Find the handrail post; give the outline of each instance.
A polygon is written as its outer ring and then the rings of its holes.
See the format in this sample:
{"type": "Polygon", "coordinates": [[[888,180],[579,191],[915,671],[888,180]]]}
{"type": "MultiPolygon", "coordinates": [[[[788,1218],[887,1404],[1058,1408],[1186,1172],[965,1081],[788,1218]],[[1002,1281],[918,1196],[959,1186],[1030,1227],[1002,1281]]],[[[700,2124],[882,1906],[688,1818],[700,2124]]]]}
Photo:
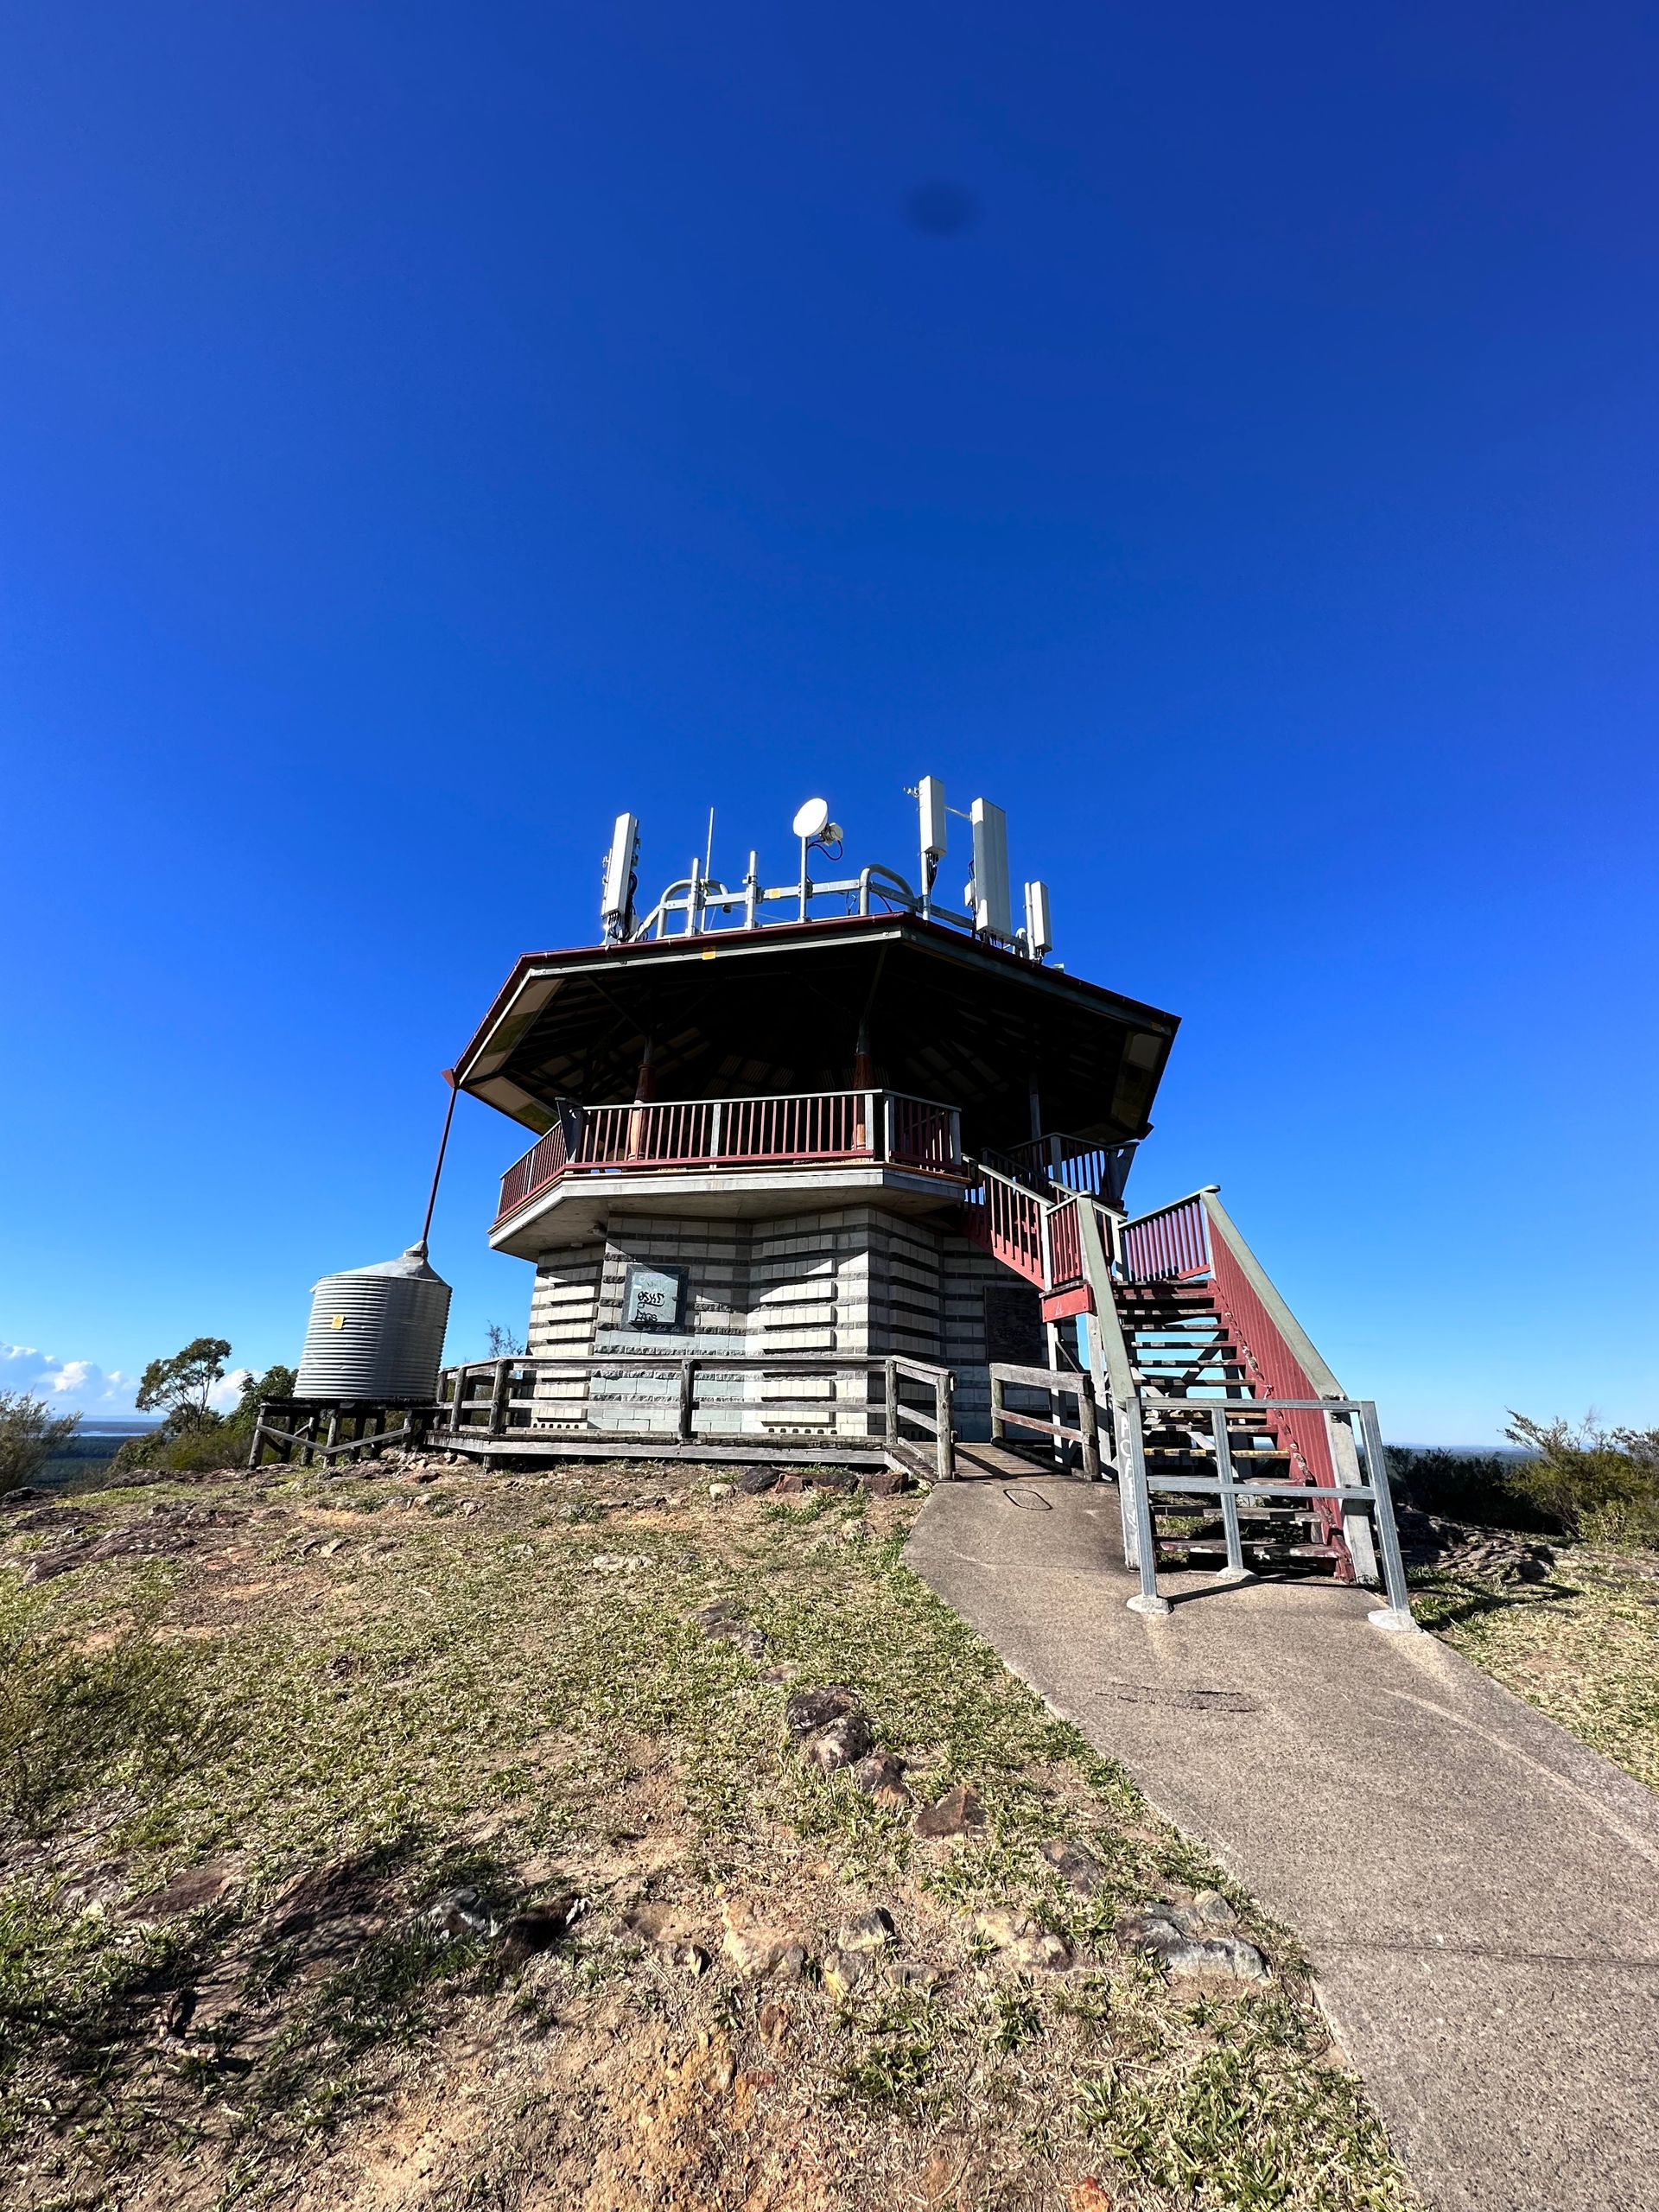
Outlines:
{"type": "Polygon", "coordinates": [[[1391,1492],[1375,1402],[1357,1401],[1357,1412],[1364,1441],[1385,1591],[1389,1600],[1387,1606],[1371,1611],[1367,1618],[1378,1628],[1396,1632],[1421,1632],[1412,1615],[1408,1583],[1392,1505],[1391,1492]]]}
{"type": "Polygon", "coordinates": [[[1217,1580],[1240,1581],[1250,1579],[1250,1574],[1243,1561],[1230,1438],[1228,1433],[1226,1401],[1217,1404],[1211,1416],[1219,1489],[1219,1503],[1227,1550],[1227,1564],[1217,1580]]]}
{"type": "Polygon", "coordinates": [[[1006,1426],[1003,1417],[1003,1381],[992,1367],[989,1376],[991,1442],[997,1443],[1002,1442],[1006,1435],[1006,1426]]]}
{"type": "Polygon", "coordinates": [[[723,1127],[723,1101],[716,1100],[712,1103],[709,1127],[707,1157],[716,1160],[721,1157],[723,1127]]]}
{"type": "Polygon", "coordinates": [[[896,1359],[890,1357],[883,1361],[885,1422],[885,1440],[890,1446],[899,1440],[899,1382],[896,1359]]]}
{"type": "Polygon", "coordinates": [[[505,1425],[505,1405],[511,1361],[501,1358],[495,1363],[487,1425],[487,1434],[493,1439],[498,1438],[503,1433],[505,1425]]]}
{"type": "Polygon", "coordinates": [[[954,1370],[944,1370],[935,1375],[934,1386],[937,1425],[936,1460],[938,1479],[944,1482],[955,1478],[955,1464],[951,1402],[955,1384],[954,1370]]]}
{"type": "Polygon", "coordinates": [[[1098,1415],[1090,1377],[1080,1374],[1072,1378],[1077,1400],[1083,1471],[1085,1481],[1097,1484],[1102,1478],[1098,1431],[1098,1415]]]}
{"type": "Polygon", "coordinates": [[[697,1363],[694,1357],[688,1355],[682,1357],[680,1367],[677,1424],[677,1432],[679,1441],[689,1442],[693,1440],[695,1413],[695,1382],[697,1363]]]}
{"type": "Polygon", "coordinates": [[[1128,1609],[1154,1618],[1168,1615],[1170,1605],[1158,1592],[1156,1555],[1145,1461],[1141,1409],[1138,1401],[1132,1399],[1115,1404],[1115,1416],[1120,1423],[1123,1446],[1120,1459],[1120,1480],[1128,1485],[1141,1589],[1127,1601],[1128,1609]]]}

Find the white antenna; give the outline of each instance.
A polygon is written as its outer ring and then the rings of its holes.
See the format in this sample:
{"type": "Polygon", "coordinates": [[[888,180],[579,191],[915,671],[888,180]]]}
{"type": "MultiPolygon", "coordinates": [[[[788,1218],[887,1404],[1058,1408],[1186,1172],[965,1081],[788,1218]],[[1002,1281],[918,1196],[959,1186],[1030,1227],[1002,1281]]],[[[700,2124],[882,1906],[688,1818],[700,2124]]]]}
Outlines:
{"type": "Polygon", "coordinates": [[[1002,809],[980,798],[972,803],[969,817],[972,829],[973,856],[974,922],[976,931],[1007,943],[1014,935],[1007,869],[1006,817],[1002,809]]]}
{"type": "Polygon", "coordinates": [[[626,937],[632,920],[639,837],[638,818],[630,812],[617,817],[604,871],[601,905],[601,919],[607,942],[626,937]]]}
{"type": "Polygon", "coordinates": [[[921,779],[915,791],[918,803],[921,852],[924,878],[930,884],[948,849],[947,817],[944,787],[940,779],[930,776],[921,779]]]}
{"type": "Polygon", "coordinates": [[[709,810],[703,869],[703,876],[706,881],[710,876],[712,872],[712,849],[715,810],[712,805],[709,810]]]}
{"type": "Polygon", "coordinates": [[[1049,889],[1046,883],[1038,880],[1027,883],[1024,887],[1025,927],[1027,950],[1032,957],[1039,961],[1052,947],[1049,889]]]}

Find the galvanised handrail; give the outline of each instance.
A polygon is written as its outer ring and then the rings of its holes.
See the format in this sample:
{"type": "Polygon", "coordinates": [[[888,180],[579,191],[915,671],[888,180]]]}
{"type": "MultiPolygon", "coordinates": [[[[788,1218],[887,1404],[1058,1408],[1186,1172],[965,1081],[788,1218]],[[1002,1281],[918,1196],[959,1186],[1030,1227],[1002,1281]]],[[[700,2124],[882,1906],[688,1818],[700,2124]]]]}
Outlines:
{"type": "Polygon", "coordinates": [[[956,1108],[908,1094],[861,1089],[708,1100],[648,1102],[571,1109],[567,1122],[557,1124],[504,1174],[496,1226],[569,1173],[600,1173],[731,1165],[786,1166],[818,1161],[881,1160],[919,1172],[958,1176],[962,1172],[959,1116],[956,1108]]]}

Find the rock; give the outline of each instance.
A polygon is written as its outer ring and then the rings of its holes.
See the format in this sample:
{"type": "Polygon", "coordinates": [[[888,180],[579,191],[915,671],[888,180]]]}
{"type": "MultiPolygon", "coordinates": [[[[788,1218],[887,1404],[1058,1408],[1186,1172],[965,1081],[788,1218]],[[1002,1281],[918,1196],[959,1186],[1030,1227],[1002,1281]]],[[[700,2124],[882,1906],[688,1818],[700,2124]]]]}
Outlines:
{"type": "MultiPolygon", "coordinates": [[[[73,1506],[54,1503],[41,1506],[19,1515],[13,1525],[18,1531],[33,1532],[56,1529],[80,1531],[99,1525],[99,1517],[73,1506]]],[[[11,1493],[12,1498],[23,1494],[11,1493]]]]}
{"type": "Polygon", "coordinates": [[[1114,1929],[1120,1942],[1146,1955],[1156,1958],[1169,1974],[1179,1975],[1214,1974],[1241,1980],[1259,1980],[1268,1975],[1268,1961],[1259,1948],[1237,1936],[1205,1933],[1206,1924],[1194,1910],[1160,1904],[1121,1916],[1114,1929]]]}
{"type": "Polygon", "coordinates": [[[475,1887],[468,1885],[457,1888],[445,1894],[427,1909],[423,1917],[445,1942],[490,1937],[498,1932],[498,1924],[475,1887]]]}
{"type": "Polygon", "coordinates": [[[1095,2176],[1084,2176],[1072,2185],[1067,2196],[1067,2212],[1114,2212],[1117,2201],[1095,2176]]]}
{"type": "Polygon", "coordinates": [[[796,1982],[804,1977],[808,1955],[795,1929],[763,1919],[759,1908],[744,1901],[730,1900],[721,1908],[724,1929],[721,1952],[743,1979],[770,1977],[796,1982]]]}
{"type": "Polygon", "coordinates": [[[913,1826],[916,1834],[925,1840],[948,1839],[984,1828],[986,1817],[981,1802],[971,1789],[960,1785],[950,1789],[932,1805],[924,1807],[916,1813],[913,1826]]]}
{"type": "Polygon", "coordinates": [[[1051,1839],[1041,1847],[1045,1860],[1077,1895],[1086,1897],[1094,1894],[1105,1884],[1106,1874],[1094,1856],[1084,1847],[1068,1839],[1051,1839]]]}
{"type": "Polygon", "coordinates": [[[898,1495],[908,1491],[912,1485],[912,1479],[907,1471],[901,1469],[874,1470],[865,1475],[862,1485],[868,1495],[879,1497],[898,1495]]]}
{"type": "Polygon", "coordinates": [[[736,1488],[746,1495],[754,1496],[762,1494],[775,1488],[780,1480],[777,1468],[765,1465],[758,1465],[746,1469],[737,1478],[736,1488]]]}
{"type": "Polygon", "coordinates": [[[799,1691],[789,1700],[785,1718],[790,1735],[799,1744],[835,1720],[860,1712],[858,1700],[851,1690],[842,1686],[833,1685],[799,1691]]]}
{"type": "Polygon", "coordinates": [[[1238,1915],[1222,1892],[1212,1888],[1196,1892],[1190,1910],[1192,1916],[1209,1928],[1228,1930],[1237,1927],[1238,1915]]]}
{"type": "Polygon", "coordinates": [[[808,1478],[810,1488],[816,1491],[825,1491],[849,1494],[859,1488],[859,1475],[853,1470],[824,1467],[814,1469],[808,1478]]]}
{"type": "Polygon", "coordinates": [[[873,1953],[890,1947],[896,1942],[896,1931],[892,1916],[885,1908],[878,1906],[842,1923],[838,1932],[838,1943],[842,1954],[873,1953]]]}
{"type": "Polygon", "coordinates": [[[54,1904],[62,1911],[102,1915],[124,1890],[124,1869],[121,1860],[101,1861],[72,1878],[58,1891],[54,1904]]]}
{"type": "Polygon", "coordinates": [[[852,1774],[856,1787],[885,1810],[899,1810],[912,1802],[911,1793],[902,1779],[907,1767],[905,1759],[889,1752],[873,1752],[859,1760],[852,1774]]]}
{"type": "Polygon", "coordinates": [[[157,2020],[157,2037],[164,2043],[181,2041],[186,2035],[198,2003],[198,1993],[193,1988],[185,1987],[170,1992],[163,1999],[159,2010],[157,2020]]]}
{"type": "Polygon", "coordinates": [[[976,1932],[996,1948],[1003,1961],[1022,1971],[1064,1971],[1071,1964],[1071,1955],[1065,1941],[1028,1916],[1004,1908],[979,1915],[976,1923],[976,1932]]]}
{"type": "Polygon", "coordinates": [[[587,1909],[587,1899],[570,1893],[544,1906],[531,1908],[509,1918],[500,1929],[503,1962],[510,1970],[524,1965],[531,1957],[550,1948],[569,1931],[587,1909]]]}
{"type": "Polygon", "coordinates": [[[804,1493],[807,1486],[804,1478],[798,1471],[786,1471],[780,1473],[775,1485],[776,1492],[780,1495],[798,1495],[804,1493]]]}
{"type": "MultiPolygon", "coordinates": [[[[603,1573],[623,1573],[638,1572],[649,1563],[645,1556],[634,1554],[597,1554],[588,1562],[592,1571],[603,1573]]],[[[527,1552],[532,1548],[526,1546],[521,1548],[527,1552]]],[[[521,1548],[514,1548],[515,1553],[521,1548]]]]}
{"type": "Polygon", "coordinates": [[[734,1487],[732,1484],[724,1482],[714,1482],[708,1486],[708,1495],[711,1500],[719,1501],[729,1497],[734,1494],[734,1487]]]}
{"type": "Polygon", "coordinates": [[[168,1883],[128,1906],[124,1917],[156,1923],[173,1918],[219,1902],[236,1883],[243,1868],[240,1858],[228,1857],[201,1863],[173,1877],[168,1883]]]}
{"type": "Polygon", "coordinates": [[[893,1971],[894,1979],[901,1985],[926,1993],[944,1986],[947,1977],[939,1968],[922,1963],[910,1962],[896,1966],[893,1971]]]}
{"type": "Polygon", "coordinates": [[[871,1962],[868,1955],[858,1951],[838,1951],[830,1955],[824,1961],[822,1971],[823,1986],[832,1996],[841,2000],[871,1977],[871,1962]]]}
{"type": "Polygon", "coordinates": [[[873,1739],[870,1725],[863,1714],[855,1712],[840,1717],[801,1745],[803,1757],[824,1775],[855,1764],[869,1751],[873,1739]]]}
{"type": "Polygon", "coordinates": [[[767,1648],[767,1641],[763,1633],[747,1623],[735,1611],[730,1601],[721,1601],[700,1610],[691,1617],[702,1626],[705,1636],[713,1640],[730,1642],[753,1659],[760,1657],[767,1648]]]}
{"type": "Polygon", "coordinates": [[[760,2039],[772,2048],[777,2048],[789,2039],[791,2031],[791,2017],[786,2005],[775,2001],[770,2001],[760,2006],[756,2018],[756,2029],[760,2039]]]}
{"type": "Polygon", "coordinates": [[[861,1541],[868,1537],[870,1532],[866,1523],[861,1521],[853,1521],[843,1524],[839,1532],[840,1541],[845,1544],[855,1544],[861,1541]]]}

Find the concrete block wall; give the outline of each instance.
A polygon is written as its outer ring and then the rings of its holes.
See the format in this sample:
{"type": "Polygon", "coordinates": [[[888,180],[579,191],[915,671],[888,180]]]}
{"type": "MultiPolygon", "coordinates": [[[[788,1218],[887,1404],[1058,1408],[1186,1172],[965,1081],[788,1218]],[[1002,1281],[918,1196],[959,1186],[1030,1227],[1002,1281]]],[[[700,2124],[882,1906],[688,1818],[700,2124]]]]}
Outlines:
{"type": "MultiPolygon", "coordinates": [[[[577,1402],[590,1392],[600,1410],[587,1426],[671,1433],[677,1407],[677,1371],[650,1356],[671,1351],[762,1357],[772,1355],[900,1356],[953,1367],[958,1375],[954,1413],[959,1434],[969,1439],[989,1434],[984,1287],[1006,1288],[1018,1279],[963,1238],[939,1225],[866,1205],[757,1220],[629,1217],[614,1221],[605,1241],[550,1254],[538,1265],[529,1332],[530,1354],[639,1353],[639,1363],[614,1375],[537,1383],[537,1420],[558,1419],[562,1402],[580,1423],[577,1402]],[[684,1328],[671,1333],[628,1332],[622,1325],[626,1270],[632,1265],[683,1268],[688,1277],[684,1328]]],[[[878,1385],[861,1376],[755,1376],[699,1377],[699,1405],[711,1409],[706,1426],[747,1435],[821,1427],[826,1435],[863,1437],[881,1433],[878,1385]]]]}

